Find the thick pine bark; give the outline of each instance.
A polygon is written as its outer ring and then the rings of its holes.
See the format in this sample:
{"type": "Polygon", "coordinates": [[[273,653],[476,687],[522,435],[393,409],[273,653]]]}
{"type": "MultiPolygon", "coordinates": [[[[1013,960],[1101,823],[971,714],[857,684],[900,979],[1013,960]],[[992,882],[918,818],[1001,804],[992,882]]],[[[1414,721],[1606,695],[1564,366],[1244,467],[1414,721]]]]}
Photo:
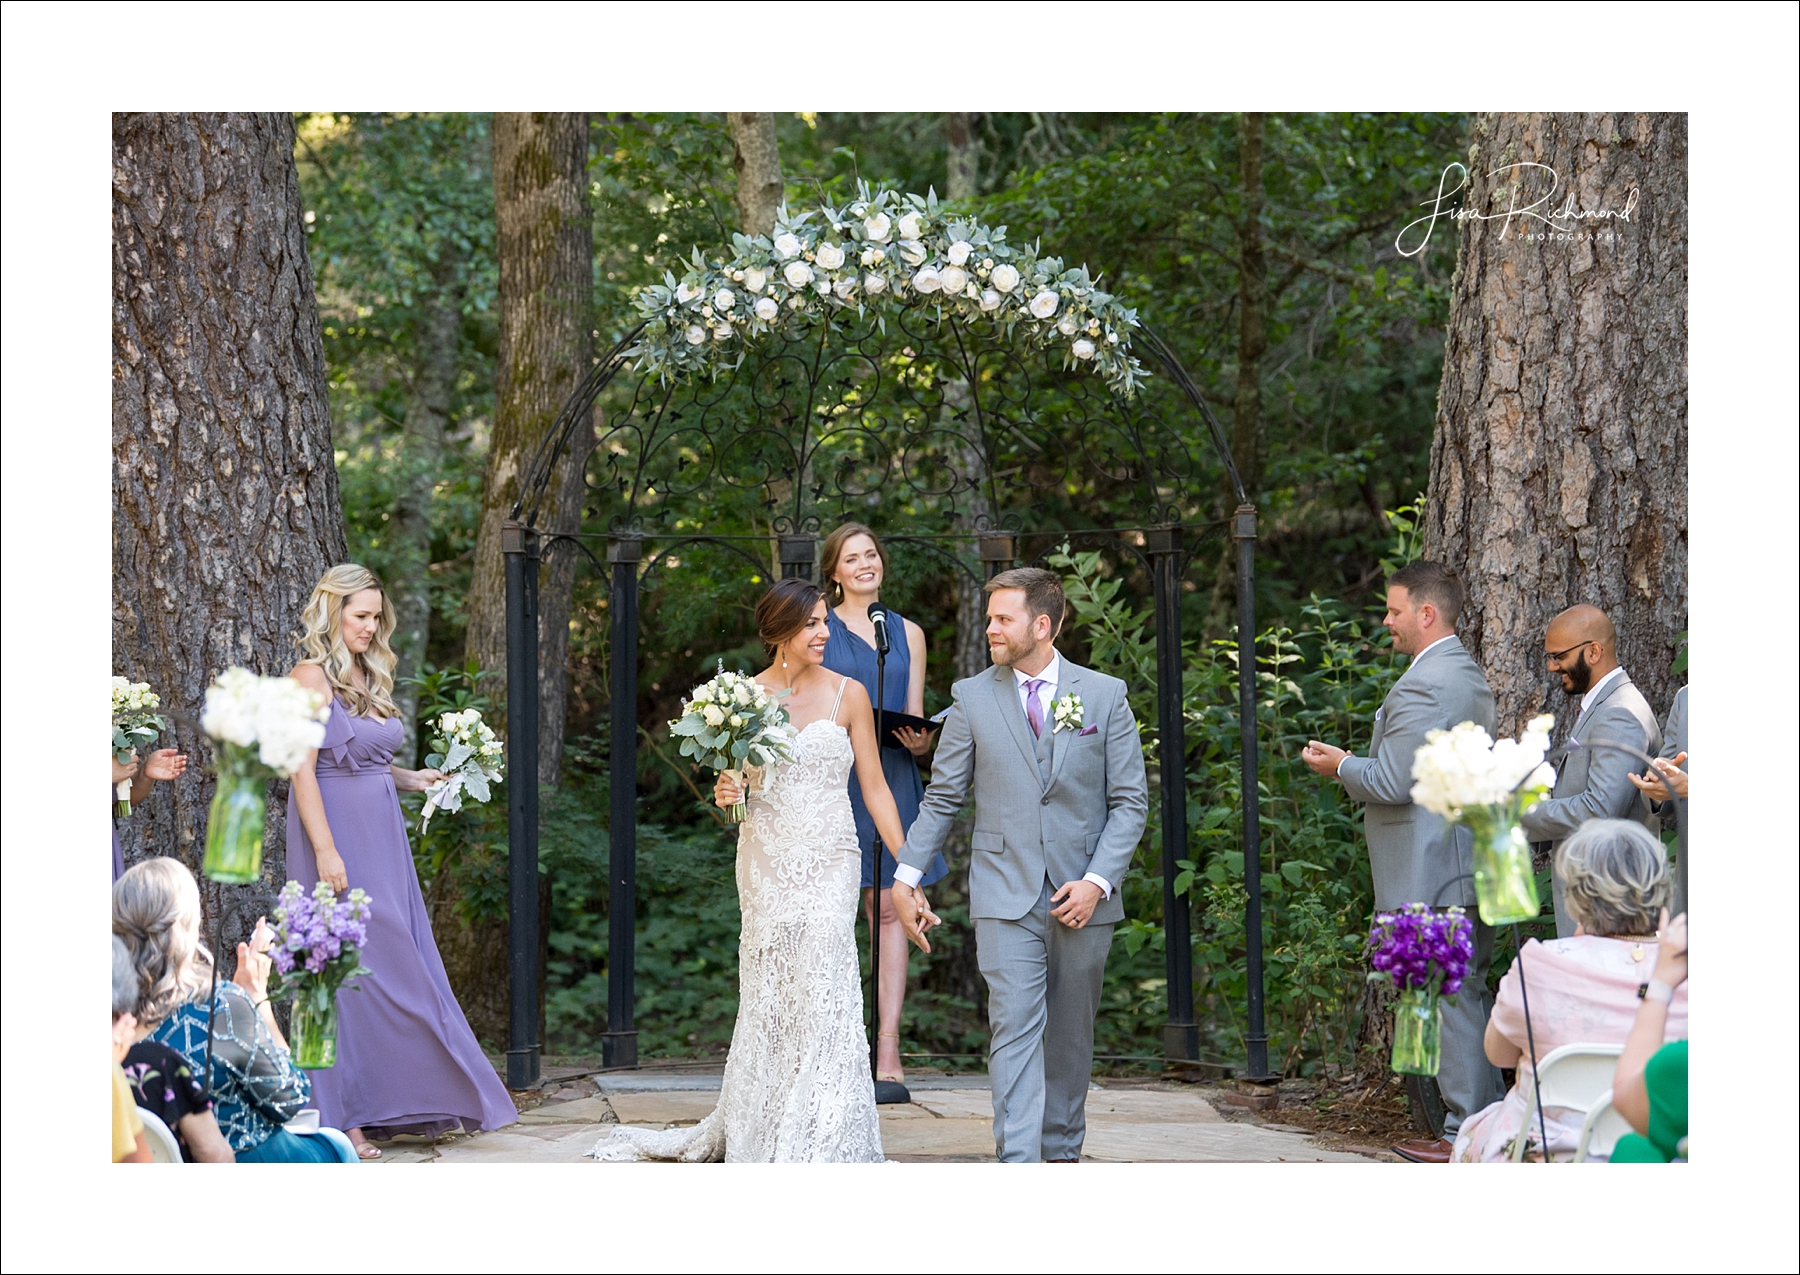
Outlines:
{"type": "MultiPolygon", "coordinates": [[[[484,686],[505,695],[505,589],[500,530],[517,498],[523,470],[591,361],[592,223],[587,194],[587,117],[579,113],[496,113],[493,132],[500,323],[495,426],[486,474],[470,596],[466,650],[491,676],[484,686]]],[[[566,548],[557,552],[541,583],[539,605],[540,687],[539,782],[554,785],[559,779],[566,705],[571,575],[566,548]]],[[[577,430],[553,478],[540,526],[555,531],[579,530],[584,491],[582,472],[595,444],[592,430],[577,430]]]]}
{"type": "Polygon", "coordinates": [[[737,181],[735,198],[742,232],[752,236],[766,234],[773,228],[776,214],[784,196],[774,116],[769,112],[727,112],[727,120],[734,144],[734,165],[737,181]]]}
{"type": "MultiPolygon", "coordinates": [[[[150,682],[179,721],[170,740],[194,761],[182,779],[158,789],[120,830],[127,864],[157,854],[173,854],[198,871],[214,783],[204,766],[213,755],[196,728],[207,684],[234,663],[271,675],[292,666],[300,611],[322,571],[345,556],[319,323],[293,156],[294,130],[289,114],[115,114],[113,126],[114,334],[113,398],[114,668],[123,675],[150,682]]],[[[262,882],[244,887],[203,886],[210,922],[222,909],[227,950],[271,904],[286,875],[283,783],[271,788],[262,882]]]]}
{"type": "Polygon", "coordinates": [[[978,194],[979,150],[973,131],[974,117],[968,112],[951,112],[944,115],[944,131],[947,165],[945,197],[950,200],[971,199],[978,194]]]}
{"type": "Polygon", "coordinates": [[[1620,629],[1620,659],[1660,715],[1671,700],[1676,635],[1687,628],[1686,117],[1680,114],[1489,114],[1475,120],[1464,206],[1492,219],[1463,221],[1432,458],[1424,553],[1461,569],[1472,597],[1461,631],[1496,691],[1500,730],[1510,732],[1548,705],[1567,729],[1577,706],[1549,688],[1542,641],[1549,618],[1576,602],[1601,606],[1620,629]],[[1539,212],[1561,210],[1571,191],[1582,213],[1629,212],[1629,217],[1558,222],[1580,237],[1542,240],[1543,222],[1503,217],[1508,206],[1530,204],[1548,189],[1548,173],[1514,166],[1525,161],[1554,168],[1560,188],[1539,212]]]}

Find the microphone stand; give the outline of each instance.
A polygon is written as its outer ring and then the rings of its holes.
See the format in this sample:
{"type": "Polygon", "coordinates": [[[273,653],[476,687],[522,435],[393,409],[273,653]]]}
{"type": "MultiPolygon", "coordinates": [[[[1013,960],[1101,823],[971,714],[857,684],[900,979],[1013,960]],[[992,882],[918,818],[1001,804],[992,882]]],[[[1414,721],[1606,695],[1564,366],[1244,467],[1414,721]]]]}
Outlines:
{"type": "MultiPolygon", "coordinates": [[[[871,1029],[870,1062],[876,1105],[911,1103],[910,1093],[903,1083],[878,1079],[878,1061],[880,1006],[880,942],[882,903],[880,882],[885,848],[878,828],[873,841],[874,857],[872,878],[874,894],[871,916],[871,1029]]],[[[885,666],[890,644],[885,611],[871,607],[869,614],[874,627],[877,662],[877,693],[875,698],[876,758],[885,773],[884,734],[885,666]]]]}

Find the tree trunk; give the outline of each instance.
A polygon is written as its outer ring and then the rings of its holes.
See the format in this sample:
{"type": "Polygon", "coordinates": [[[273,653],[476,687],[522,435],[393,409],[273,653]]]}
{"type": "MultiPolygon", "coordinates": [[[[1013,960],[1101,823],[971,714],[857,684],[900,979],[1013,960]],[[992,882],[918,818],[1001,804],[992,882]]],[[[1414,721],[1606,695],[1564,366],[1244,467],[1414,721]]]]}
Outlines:
{"type": "MultiPolygon", "coordinates": [[[[166,743],[188,751],[193,761],[183,778],[159,788],[120,830],[127,863],[170,853],[198,871],[214,780],[205,768],[213,753],[196,732],[206,685],[234,663],[270,675],[292,666],[301,610],[323,570],[345,556],[320,331],[294,159],[295,132],[290,114],[129,114],[113,116],[114,340],[113,396],[114,666],[117,673],[151,683],[177,722],[166,743]]],[[[209,924],[223,913],[225,950],[244,936],[287,877],[284,830],[286,784],[271,785],[262,882],[245,887],[203,886],[209,924]]]]}
{"type": "Polygon", "coordinates": [[[1589,602],[1607,611],[1620,632],[1620,660],[1660,714],[1672,697],[1676,635],[1687,628],[1686,368],[1687,124],[1684,114],[1488,114],[1475,120],[1464,206],[1488,219],[1463,221],[1431,465],[1424,554],[1460,569],[1471,597],[1460,631],[1495,690],[1500,730],[1510,733],[1548,704],[1571,726],[1577,703],[1549,693],[1542,642],[1549,618],[1570,605],[1589,602]],[[1574,237],[1542,237],[1555,229],[1537,220],[1504,217],[1508,206],[1529,204],[1550,190],[1550,174],[1524,161],[1554,169],[1557,190],[1537,211],[1560,210],[1571,197],[1582,218],[1558,220],[1574,237]]]}
{"type": "MultiPolygon", "coordinates": [[[[460,298],[451,285],[461,264],[448,243],[436,274],[436,292],[428,304],[418,364],[414,370],[405,421],[404,459],[406,477],[395,506],[392,536],[396,559],[405,565],[395,578],[386,581],[396,615],[396,628],[391,641],[398,657],[396,679],[418,675],[424,664],[430,637],[431,603],[429,581],[432,536],[431,513],[433,489],[441,467],[461,330],[460,298]]],[[[399,757],[403,766],[417,765],[417,690],[397,680],[395,694],[405,732],[399,757]]]]}
{"type": "Polygon", "coordinates": [[[1240,176],[1242,191],[1242,213],[1238,228],[1239,250],[1239,340],[1233,438],[1234,461],[1247,491],[1256,500],[1261,474],[1261,361],[1266,351],[1268,307],[1266,265],[1261,221],[1264,196],[1262,173],[1264,116],[1247,112],[1240,117],[1240,176]]]}
{"type": "MultiPolygon", "coordinates": [[[[592,224],[587,195],[587,117],[580,113],[496,113],[492,126],[499,282],[499,341],[494,434],[488,459],[468,610],[466,653],[491,674],[485,685],[501,700],[506,691],[504,566],[500,549],[502,526],[518,496],[522,471],[591,362],[592,224]]],[[[539,782],[554,785],[559,777],[566,706],[568,627],[571,603],[567,573],[552,569],[539,597],[540,689],[539,782]]],[[[578,429],[552,480],[542,525],[554,530],[579,530],[585,464],[594,444],[592,431],[578,429]]]]}
{"type": "Polygon", "coordinates": [[[944,115],[944,132],[947,154],[947,172],[945,193],[947,200],[960,200],[973,198],[978,194],[979,148],[974,138],[973,127],[974,117],[968,112],[951,112],[944,115]]]}
{"type": "Polygon", "coordinates": [[[733,165],[737,176],[736,204],[743,233],[752,236],[768,234],[773,228],[777,211],[783,200],[783,186],[774,116],[770,113],[727,112],[727,120],[734,144],[733,165]]]}

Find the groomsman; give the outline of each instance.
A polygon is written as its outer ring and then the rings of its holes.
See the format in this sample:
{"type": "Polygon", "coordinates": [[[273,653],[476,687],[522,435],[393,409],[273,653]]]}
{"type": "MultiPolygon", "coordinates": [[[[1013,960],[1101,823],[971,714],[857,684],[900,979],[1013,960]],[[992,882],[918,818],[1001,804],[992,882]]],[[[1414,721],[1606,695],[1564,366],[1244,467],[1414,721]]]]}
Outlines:
{"type": "MultiPolygon", "coordinates": [[[[1648,702],[1617,661],[1617,632],[1611,620],[1599,608],[1582,604],[1567,609],[1552,620],[1546,632],[1546,662],[1567,695],[1581,696],[1581,710],[1567,741],[1570,745],[1609,742],[1625,745],[1654,757],[1663,739],[1648,702]]],[[[1555,765],[1559,775],[1551,796],[1525,811],[1520,824],[1533,842],[1550,842],[1553,856],[1557,846],[1590,818],[1620,818],[1642,823],[1653,833],[1660,830],[1647,797],[1633,784],[1633,776],[1647,767],[1641,759],[1612,748],[1592,747],[1573,750],[1555,765]]],[[[1573,936],[1576,924],[1565,905],[1563,880],[1553,876],[1553,900],[1558,938],[1573,936]]]]}
{"type": "Polygon", "coordinates": [[[1442,564],[1420,560],[1399,570],[1388,580],[1386,625],[1396,650],[1412,659],[1377,713],[1368,757],[1359,757],[1320,741],[1310,741],[1301,757],[1317,774],[1339,780],[1353,799],[1365,803],[1364,821],[1378,910],[1395,909],[1409,902],[1464,907],[1474,927],[1474,959],[1455,1006],[1443,1006],[1442,1064],[1437,1081],[1446,1109],[1444,1138],[1405,1141],[1392,1149],[1413,1162],[1447,1163],[1453,1139],[1464,1119],[1504,1096],[1501,1075],[1486,1057],[1483,1039],[1493,1003],[1486,982],[1493,946],[1493,929],[1482,923],[1474,906],[1471,833],[1413,805],[1411,798],[1413,758],[1429,731],[1473,720],[1492,734],[1495,728],[1495,700],[1483,673],[1454,633],[1465,595],[1457,575],[1442,564]]]}

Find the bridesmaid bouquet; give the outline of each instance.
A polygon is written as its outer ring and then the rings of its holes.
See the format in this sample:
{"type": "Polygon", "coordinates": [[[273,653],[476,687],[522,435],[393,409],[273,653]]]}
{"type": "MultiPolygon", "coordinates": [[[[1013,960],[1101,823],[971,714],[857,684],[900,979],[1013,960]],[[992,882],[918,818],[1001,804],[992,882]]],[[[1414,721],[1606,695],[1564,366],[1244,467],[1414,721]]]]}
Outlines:
{"type": "MultiPolygon", "coordinates": [[[[683,715],[669,724],[673,735],[681,738],[680,754],[719,772],[741,777],[741,768],[748,766],[765,767],[779,760],[792,760],[792,737],[786,712],[778,703],[780,696],[771,694],[749,675],[724,671],[720,661],[718,675],[695,688],[683,703],[683,715]]],[[[747,812],[742,799],[726,811],[730,823],[743,823],[747,812]]]]}
{"type": "MultiPolygon", "coordinates": [[[[167,726],[166,720],[155,711],[160,707],[160,696],[151,690],[148,683],[132,683],[122,676],[113,676],[112,681],[113,756],[119,765],[129,765],[132,752],[153,741],[167,726]]],[[[129,796],[132,781],[126,780],[117,785],[118,815],[127,817],[131,812],[129,796]]]]}
{"type": "Polygon", "coordinates": [[[426,829],[435,810],[460,811],[463,792],[482,804],[490,799],[490,784],[503,781],[503,745],[476,709],[441,714],[437,723],[439,733],[431,739],[432,752],[426,758],[427,767],[448,772],[448,778],[430,787],[423,811],[421,831],[426,829]]]}
{"type": "Polygon", "coordinates": [[[273,929],[275,942],[269,953],[274,967],[267,986],[270,999],[296,997],[290,1021],[291,1051],[296,1065],[306,1069],[325,1069],[334,1065],[338,990],[358,977],[372,972],[361,964],[360,950],[366,943],[371,900],[361,888],[351,890],[339,901],[328,882],[320,881],[308,897],[300,883],[290,879],[279,895],[273,929]]]}
{"type": "Polygon", "coordinates": [[[1546,714],[1532,719],[1518,739],[1491,740],[1483,728],[1467,721],[1448,731],[1432,730],[1413,760],[1411,799],[1415,804],[1452,822],[1468,826],[1474,834],[1473,873],[1480,916],[1490,925],[1536,918],[1541,906],[1531,860],[1529,844],[1518,822],[1520,814],[1541,799],[1557,781],[1554,769],[1545,762],[1553,716],[1546,714]]]}
{"type": "Polygon", "coordinates": [[[243,884],[260,878],[265,809],[263,784],[270,778],[288,778],[304,764],[310,752],[321,745],[330,715],[330,700],[287,677],[264,677],[235,666],[223,672],[207,690],[200,728],[217,744],[219,786],[209,812],[203,874],[216,881],[243,884]]]}
{"type": "Polygon", "coordinates": [[[1421,903],[1411,903],[1396,911],[1377,913],[1368,940],[1371,964],[1370,981],[1390,980],[1400,993],[1391,1063],[1394,1071],[1407,1074],[1436,1075],[1439,1069],[1441,1041],[1438,998],[1456,996],[1467,973],[1473,956],[1473,927],[1461,907],[1435,911],[1421,903]]]}

